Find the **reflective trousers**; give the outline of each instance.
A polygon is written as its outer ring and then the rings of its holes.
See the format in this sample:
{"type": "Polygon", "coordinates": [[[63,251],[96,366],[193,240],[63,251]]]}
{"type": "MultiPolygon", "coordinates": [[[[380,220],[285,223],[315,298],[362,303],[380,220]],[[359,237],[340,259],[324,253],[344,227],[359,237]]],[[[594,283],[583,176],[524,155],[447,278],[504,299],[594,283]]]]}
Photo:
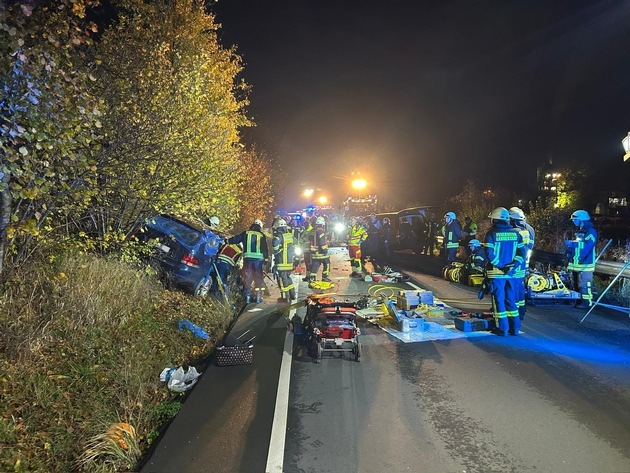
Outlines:
{"type": "Polygon", "coordinates": [[[319,267],[321,263],[323,266],[322,277],[327,277],[330,273],[330,258],[329,257],[325,258],[313,258],[312,261],[311,269],[310,273],[313,278],[316,278],[319,267]]]}
{"type": "Polygon", "coordinates": [[[277,279],[282,298],[287,298],[291,300],[295,300],[295,293],[294,284],[292,279],[290,270],[279,270],[277,273],[277,279]]]}
{"type": "Polygon", "coordinates": [[[574,271],[574,279],[575,287],[578,289],[582,296],[582,300],[586,302],[590,307],[593,303],[592,285],[593,279],[593,271],[574,271]]]}
{"type": "Polygon", "coordinates": [[[492,278],[488,280],[492,302],[493,310],[497,329],[505,333],[509,331],[518,334],[520,327],[520,320],[517,305],[517,292],[520,279],[516,278],[492,278]]]}
{"type": "Polygon", "coordinates": [[[351,262],[352,272],[362,272],[361,253],[361,248],[360,243],[356,245],[348,245],[348,249],[349,255],[351,262]]]}

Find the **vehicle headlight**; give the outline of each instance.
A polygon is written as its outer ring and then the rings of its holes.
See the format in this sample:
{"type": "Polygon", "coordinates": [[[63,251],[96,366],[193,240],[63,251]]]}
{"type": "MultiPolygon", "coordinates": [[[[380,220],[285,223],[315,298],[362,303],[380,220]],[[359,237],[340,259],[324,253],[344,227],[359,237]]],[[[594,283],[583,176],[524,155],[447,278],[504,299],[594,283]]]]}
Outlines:
{"type": "Polygon", "coordinates": [[[294,254],[297,256],[301,256],[302,254],[302,248],[300,247],[295,247],[294,250],[294,254]]]}
{"type": "Polygon", "coordinates": [[[346,228],[345,224],[341,222],[337,222],[334,226],[334,231],[337,233],[342,233],[344,232],[346,228]]]}

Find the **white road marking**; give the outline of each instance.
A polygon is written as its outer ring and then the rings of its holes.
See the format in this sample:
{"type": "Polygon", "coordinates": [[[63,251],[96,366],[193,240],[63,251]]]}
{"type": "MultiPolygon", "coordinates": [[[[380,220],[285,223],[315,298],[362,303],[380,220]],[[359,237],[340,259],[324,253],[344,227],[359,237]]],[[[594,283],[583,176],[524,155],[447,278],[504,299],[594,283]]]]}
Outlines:
{"type": "Polygon", "coordinates": [[[405,281],[405,283],[411,286],[415,289],[421,291],[422,289],[422,288],[414,284],[413,282],[409,281],[405,281]]]}
{"type": "MultiPolygon", "coordinates": [[[[276,400],[266,467],[265,473],[281,473],[283,469],[285,443],[288,412],[288,405],[290,378],[294,335],[293,331],[287,330],[284,346],[278,383],[278,387],[276,400]]],[[[293,308],[289,313],[289,320],[291,320],[295,314],[297,309],[293,308]]],[[[298,285],[295,285],[297,299],[298,285]]]]}

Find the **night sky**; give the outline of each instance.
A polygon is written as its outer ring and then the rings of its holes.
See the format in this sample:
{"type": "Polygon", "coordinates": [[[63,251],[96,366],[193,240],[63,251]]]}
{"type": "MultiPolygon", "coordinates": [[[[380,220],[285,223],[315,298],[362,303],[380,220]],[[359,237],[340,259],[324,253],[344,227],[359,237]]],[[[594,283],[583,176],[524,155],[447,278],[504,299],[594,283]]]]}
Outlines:
{"type": "Polygon", "coordinates": [[[398,206],[412,203],[441,204],[446,197],[456,194],[468,178],[481,185],[506,188],[519,192],[535,191],[536,167],[551,158],[557,166],[588,165],[594,182],[609,190],[629,190],[630,162],[623,163],[621,141],[630,129],[630,1],[530,0],[461,1],[385,0],[222,0],[211,8],[222,27],[219,35],[224,46],[235,45],[245,64],[243,77],[252,87],[248,112],[258,126],[244,133],[245,141],[254,142],[274,155],[287,174],[287,187],[279,205],[298,207],[300,186],[303,182],[343,196],[349,188],[347,179],[352,171],[361,171],[381,198],[398,206]]]}

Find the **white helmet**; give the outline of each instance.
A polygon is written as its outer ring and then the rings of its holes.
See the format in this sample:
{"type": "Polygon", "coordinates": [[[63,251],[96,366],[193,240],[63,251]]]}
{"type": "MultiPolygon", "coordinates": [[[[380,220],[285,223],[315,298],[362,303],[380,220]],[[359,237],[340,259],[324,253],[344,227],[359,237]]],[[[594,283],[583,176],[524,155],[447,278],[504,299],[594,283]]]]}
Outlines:
{"type": "Polygon", "coordinates": [[[210,226],[214,227],[218,227],[220,225],[220,221],[218,217],[217,216],[213,216],[209,218],[210,226]]]}
{"type": "Polygon", "coordinates": [[[318,218],[317,216],[316,223],[318,225],[323,225],[325,224],[325,220],[323,216],[319,216],[318,218]]]}
{"type": "Polygon", "coordinates": [[[455,215],[455,212],[447,212],[444,214],[444,218],[450,218],[451,220],[455,220],[457,217],[457,215],[455,215]]]}
{"type": "Polygon", "coordinates": [[[287,222],[283,219],[281,218],[276,221],[275,226],[277,228],[283,227],[287,227],[287,222]]]}
{"type": "Polygon", "coordinates": [[[254,222],[254,224],[259,226],[261,230],[265,227],[264,226],[262,220],[258,219],[257,218],[254,222]]]}
{"type": "Polygon", "coordinates": [[[516,220],[525,220],[526,218],[524,213],[520,208],[516,207],[513,207],[509,209],[510,218],[516,220]]]}
{"type": "Polygon", "coordinates": [[[582,221],[586,221],[590,220],[590,216],[588,212],[584,210],[577,210],[572,213],[571,218],[572,220],[575,219],[582,221]]]}
{"type": "Polygon", "coordinates": [[[510,214],[506,208],[502,207],[497,207],[489,213],[488,217],[493,220],[502,220],[507,222],[510,218],[510,214]]]}

